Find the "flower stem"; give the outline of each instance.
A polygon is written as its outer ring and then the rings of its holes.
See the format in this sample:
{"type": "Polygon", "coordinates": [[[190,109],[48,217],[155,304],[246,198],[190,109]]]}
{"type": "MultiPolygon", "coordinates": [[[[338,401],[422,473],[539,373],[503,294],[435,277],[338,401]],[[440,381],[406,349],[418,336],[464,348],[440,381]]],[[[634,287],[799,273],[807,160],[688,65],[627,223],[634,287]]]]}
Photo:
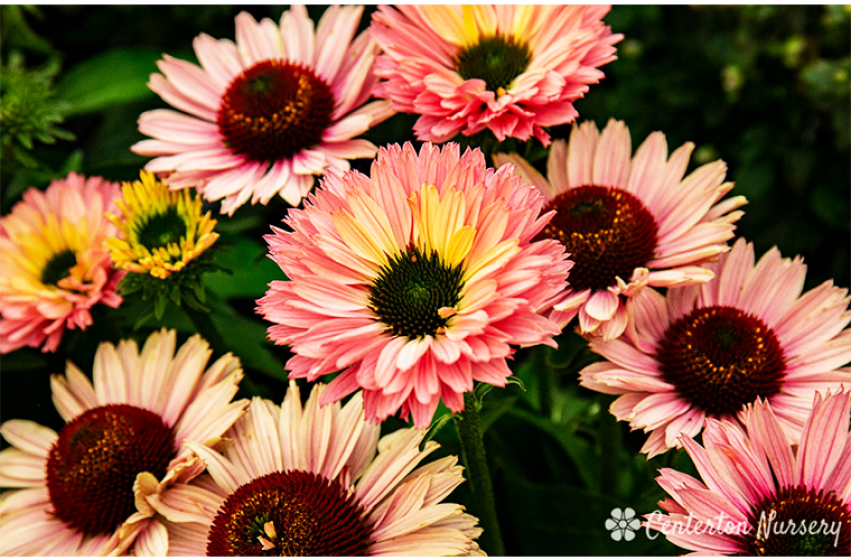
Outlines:
{"type": "Polygon", "coordinates": [[[493,488],[486,457],[480,421],[481,404],[474,393],[464,393],[465,408],[464,412],[456,416],[456,426],[461,444],[462,457],[467,467],[467,477],[474,497],[476,510],[483,532],[479,541],[483,550],[490,556],[504,556],[505,552],[496,511],[493,488]]]}

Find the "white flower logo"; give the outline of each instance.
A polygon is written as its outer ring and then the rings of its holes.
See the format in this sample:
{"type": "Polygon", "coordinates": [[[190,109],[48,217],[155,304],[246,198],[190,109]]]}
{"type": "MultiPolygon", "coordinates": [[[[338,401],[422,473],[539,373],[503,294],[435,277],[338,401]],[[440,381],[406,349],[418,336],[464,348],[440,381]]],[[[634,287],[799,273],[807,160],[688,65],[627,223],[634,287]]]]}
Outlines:
{"type": "Polygon", "coordinates": [[[623,540],[630,541],[635,538],[635,531],[639,529],[641,524],[639,520],[635,518],[636,512],[631,508],[627,507],[623,512],[620,508],[616,508],[611,511],[611,519],[607,519],[605,523],[605,528],[611,532],[612,540],[619,541],[623,540]]]}

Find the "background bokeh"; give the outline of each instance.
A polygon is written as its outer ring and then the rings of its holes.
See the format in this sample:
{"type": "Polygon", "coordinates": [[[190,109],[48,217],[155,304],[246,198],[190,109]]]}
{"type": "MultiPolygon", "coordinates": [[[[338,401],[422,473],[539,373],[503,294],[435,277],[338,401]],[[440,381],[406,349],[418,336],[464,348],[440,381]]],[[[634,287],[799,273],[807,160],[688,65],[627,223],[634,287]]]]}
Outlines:
{"type": "MultiPolygon", "coordinates": [[[[670,150],[689,140],[696,144],[692,166],[723,158],[738,193],[750,199],[737,231],[755,243],[758,255],[776,244],[785,256],[803,255],[808,266],[807,289],[831,279],[844,288],[851,284],[851,124],[849,91],[851,10],[848,6],[615,6],[605,20],[626,39],[618,45],[618,60],[602,68],[607,78],[576,104],[582,119],[592,119],[602,128],[610,117],[626,120],[635,147],[654,129],[666,133],[670,150]]],[[[218,38],[234,38],[233,6],[3,6],[0,21],[0,136],[2,151],[0,207],[5,215],[28,186],[42,187],[71,170],[115,180],[133,180],[146,160],[129,152],[129,146],[143,138],[135,126],[139,113],[166,105],[145,86],[162,52],[194,61],[190,41],[203,32],[218,38]]],[[[679,551],[661,538],[650,540],[642,530],[631,542],[614,542],[603,526],[613,507],[631,507],[640,513],[651,513],[662,494],[652,479],[659,467],[693,468],[681,451],[648,461],[637,453],[646,436],[629,432],[606,412],[611,398],[578,388],[575,372],[596,359],[573,334],[560,336],[560,349],[537,348],[518,351],[512,367],[527,387],[492,391],[485,402],[486,443],[495,478],[499,512],[509,555],[675,554],[679,551]]],[[[285,216],[287,205],[277,198],[266,207],[242,207],[232,219],[222,218],[219,263],[233,272],[207,276],[212,321],[222,332],[231,350],[242,358],[247,374],[242,394],[283,398],[287,349],[270,345],[254,305],[270,280],[282,278],[282,272],[265,255],[264,235],[285,216]]],[[[56,355],[23,349],[0,358],[0,419],[27,418],[58,428],[62,424],[50,401],[49,374],[62,371],[67,358],[89,372],[97,342],[133,336],[142,341],[158,325],[148,323],[133,329],[146,304],[132,297],[118,310],[97,309],[94,325],[85,332],[69,331],[56,355]]],[[[378,145],[412,140],[413,115],[396,115],[366,135],[378,145]]],[[[163,323],[187,336],[193,328],[180,309],[169,309],[163,323]]],[[[446,452],[458,453],[457,438],[451,428],[436,435],[446,452]]],[[[255,17],[279,18],[284,6],[246,7],[255,17]]],[[[567,137],[569,125],[552,129],[553,137],[567,137]]],[[[325,8],[310,5],[309,14],[317,21],[325,8]]],[[[454,497],[474,509],[462,487],[454,497]]],[[[354,167],[367,172],[369,161],[359,161],[354,167]]],[[[543,155],[533,144],[528,153],[543,155]]],[[[390,421],[387,430],[402,424],[390,421]]]]}

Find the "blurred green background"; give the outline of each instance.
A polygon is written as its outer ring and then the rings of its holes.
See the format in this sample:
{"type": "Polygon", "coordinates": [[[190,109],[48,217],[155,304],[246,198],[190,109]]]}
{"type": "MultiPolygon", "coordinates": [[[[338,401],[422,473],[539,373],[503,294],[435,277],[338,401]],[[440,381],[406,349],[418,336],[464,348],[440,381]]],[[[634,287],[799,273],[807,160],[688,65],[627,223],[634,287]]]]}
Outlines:
{"type": "MultiPolygon", "coordinates": [[[[841,287],[851,284],[851,166],[849,130],[849,34],[851,11],[848,6],[615,6],[605,20],[626,39],[617,45],[619,59],[603,68],[607,78],[576,104],[582,119],[592,119],[602,128],[610,116],[627,121],[635,147],[653,130],[665,131],[670,150],[689,140],[697,144],[692,167],[720,158],[727,162],[734,190],[751,200],[737,232],[755,242],[758,256],[775,244],[785,256],[803,255],[808,266],[807,289],[831,278],[841,287]]],[[[28,186],[42,187],[73,170],[114,180],[133,180],[146,160],[129,152],[129,146],[143,138],[135,124],[141,111],[167,106],[145,86],[162,52],[194,61],[190,41],[202,31],[218,38],[234,38],[235,6],[3,6],[0,21],[0,136],[2,152],[0,207],[5,215],[28,186]]],[[[614,507],[631,507],[640,513],[651,513],[662,494],[652,479],[661,465],[692,469],[684,453],[670,453],[649,462],[637,454],[645,437],[614,421],[606,411],[611,399],[577,387],[575,372],[595,359],[575,336],[560,336],[560,349],[536,348],[519,351],[512,366],[527,387],[492,391],[486,400],[486,441],[495,479],[500,518],[510,555],[671,555],[680,551],[660,538],[651,541],[641,530],[633,542],[613,542],[603,525],[614,507]]],[[[247,367],[243,395],[259,394],[279,401],[284,394],[286,350],[265,341],[265,325],[253,311],[268,282],[283,275],[268,258],[262,236],[285,216],[287,205],[277,198],[266,207],[242,207],[232,219],[222,218],[219,263],[235,272],[207,276],[212,319],[230,345],[247,367]]],[[[119,311],[97,309],[94,325],[85,332],[68,332],[56,355],[25,349],[0,358],[0,419],[27,418],[58,428],[62,425],[50,401],[48,374],[62,371],[67,358],[89,372],[97,342],[133,336],[142,341],[158,324],[132,331],[145,303],[131,297],[119,311]]],[[[399,114],[367,134],[377,145],[410,140],[414,116],[399,114]]],[[[180,309],[169,309],[163,323],[187,336],[193,329],[180,309]]],[[[255,17],[279,19],[283,6],[246,7],[255,17]]],[[[457,438],[451,428],[437,435],[446,452],[458,453],[457,438]]],[[[473,503],[462,487],[454,498],[466,504],[473,503]]],[[[325,8],[311,5],[308,12],[317,21],[325,8]]],[[[567,137],[569,125],[553,129],[553,137],[567,137]]],[[[367,171],[369,161],[359,161],[354,167],[367,171]]],[[[368,26],[368,7],[361,28],[368,26]]],[[[403,424],[392,420],[386,429],[403,424]]]]}

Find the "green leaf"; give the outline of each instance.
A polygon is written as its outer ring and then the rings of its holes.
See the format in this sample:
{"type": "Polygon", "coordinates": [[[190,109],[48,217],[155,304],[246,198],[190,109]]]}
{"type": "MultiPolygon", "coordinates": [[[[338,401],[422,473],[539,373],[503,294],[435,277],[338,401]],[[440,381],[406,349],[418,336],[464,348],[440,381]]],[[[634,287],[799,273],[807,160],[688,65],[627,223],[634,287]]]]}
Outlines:
{"type": "Polygon", "coordinates": [[[227,305],[215,305],[211,314],[210,319],[228,345],[228,349],[240,358],[244,367],[261,373],[279,381],[288,381],[287,373],[282,363],[269,348],[269,342],[266,336],[266,325],[260,322],[243,316],[237,313],[227,305]]]}
{"type": "Polygon", "coordinates": [[[66,159],[59,171],[58,175],[63,177],[69,174],[70,172],[75,171],[79,172],[82,168],[83,162],[83,150],[77,149],[72,152],[66,159]]]}
{"type": "Polygon", "coordinates": [[[521,391],[526,392],[526,388],[524,382],[518,377],[513,375],[506,378],[506,385],[517,385],[521,391]]]}
{"type": "Polygon", "coordinates": [[[453,419],[454,415],[453,413],[445,413],[436,420],[434,420],[422,440],[419,447],[420,451],[423,451],[427,442],[434,438],[443,427],[453,419]]]}
{"type": "Polygon", "coordinates": [[[56,89],[56,97],[68,103],[66,115],[75,115],[99,111],[115,106],[152,97],[153,93],[147,86],[150,74],[157,71],[156,62],[160,57],[159,51],[143,48],[111,50],[84,61],[69,70],[58,83],[56,89]]]}
{"type": "Polygon", "coordinates": [[[509,415],[523,420],[553,437],[573,461],[584,484],[590,489],[599,491],[601,487],[600,459],[597,455],[591,442],[579,436],[566,426],[557,425],[530,412],[519,408],[509,410],[509,415]]]}
{"type": "Polygon", "coordinates": [[[216,258],[216,263],[231,271],[230,273],[220,271],[208,274],[204,277],[204,284],[211,293],[223,299],[247,298],[256,299],[262,297],[268,289],[268,284],[273,280],[284,280],[285,276],[278,265],[267,257],[268,247],[243,235],[223,234],[217,243],[225,248],[216,258]]]}
{"type": "Polygon", "coordinates": [[[478,383],[474,389],[474,393],[476,400],[479,404],[481,406],[482,399],[489,393],[491,392],[494,386],[487,383],[478,383]]]}
{"type": "Polygon", "coordinates": [[[141,315],[138,320],[134,323],[133,328],[134,331],[138,330],[142,327],[155,316],[155,312],[149,312],[149,313],[141,315]]]}
{"type": "Polygon", "coordinates": [[[165,311],[168,304],[168,299],[164,296],[156,297],[154,312],[156,319],[159,320],[161,319],[165,311]]]}
{"type": "Polygon", "coordinates": [[[48,40],[35,33],[29,25],[24,16],[25,11],[38,20],[44,19],[43,13],[35,6],[26,6],[4,5],[0,10],[3,36],[8,42],[10,47],[16,47],[42,54],[49,54],[53,48],[48,40]]]}

